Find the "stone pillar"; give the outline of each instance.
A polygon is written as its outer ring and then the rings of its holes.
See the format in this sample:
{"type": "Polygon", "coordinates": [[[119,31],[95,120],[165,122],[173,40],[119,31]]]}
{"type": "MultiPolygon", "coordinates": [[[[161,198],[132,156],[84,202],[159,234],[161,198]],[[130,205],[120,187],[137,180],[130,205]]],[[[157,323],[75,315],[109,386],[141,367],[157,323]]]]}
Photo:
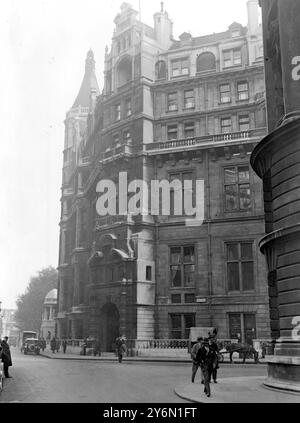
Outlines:
{"type": "Polygon", "coordinates": [[[79,305],[79,292],[80,276],[80,272],[79,263],[77,263],[77,257],[75,258],[76,262],[75,264],[74,262],[74,282],[73,301],[73,306],[75,307],[79,305]]]}
{"type": "Polygon", "coordinates": [[[269,134],[255,148],[251,157],[251,166],[263,181],[266,225],[266,235],[260,242],[260,249],[266,257],[269,271],[268,280],[270,304],[271,334],[275,345],[274,356],[268,356],[268,378],[265,385],[281,389],[300,391],[300,213],[300,149],[300,35],[299,31],[300,5],[299,0],[261,0],[265,57],[266,94],[267,100],[269,134]]]}
{"type": "Polygon", "coordinates": [[[127,311],[127,305],[126,307],[127,301],[127,279],[123,279],[121,283],[121,294],[119,310],[120,315],[119,326],[119,330],[121,334],[126,334],[127,330],[127,321],[126,317],[127,311]]]}

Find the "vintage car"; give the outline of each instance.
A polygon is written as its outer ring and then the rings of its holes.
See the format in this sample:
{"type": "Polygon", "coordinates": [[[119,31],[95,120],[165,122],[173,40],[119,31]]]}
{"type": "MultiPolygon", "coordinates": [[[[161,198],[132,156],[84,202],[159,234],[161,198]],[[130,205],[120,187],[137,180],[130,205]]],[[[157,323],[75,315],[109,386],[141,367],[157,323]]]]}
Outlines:
{"type": "Polygon", "coordinates": [[[38,355],[40,352],[40,340],[36,338],[27,338],[24,344],[23,349],[24,354],[33,353],[38,355]]]}

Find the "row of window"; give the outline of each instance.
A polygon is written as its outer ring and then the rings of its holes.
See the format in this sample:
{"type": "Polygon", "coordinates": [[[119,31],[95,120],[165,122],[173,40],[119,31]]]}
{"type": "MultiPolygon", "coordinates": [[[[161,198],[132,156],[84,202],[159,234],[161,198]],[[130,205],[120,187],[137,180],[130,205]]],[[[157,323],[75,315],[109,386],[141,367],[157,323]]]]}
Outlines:
{"type": "MultiPolygon", "coordinates": [[[[230,115],[229,117],[223,117],[219,119],[220,133],[224,134],[233,132],[232,119],[230,115]]],[[[193,138],[196,136],[195,123],[194,121],[188,121],[183,123],[183,138],[193,138]]],[[[250,128],[250,119],[249,114],[243,114],[238,116],[238,131],[248,131],[250,128]]],[[[178,123],[175,123],[167,125],[167,141],[177,140],[179,131],[178,130],[178,123]]]]}
{"type": "MultiPolygon", "coordinates": [[[[248,165],[243,165],[239,166],[229,166],[224,168],[224,184],[225,206],[225,212],[244,211],[249,211],[251,208],[250,174],[248,165]]],[[[195,203],[195,174],[191,171],[183,171],[179,172],[169,173],[169,178],[170,182],[177,180],[181,182],[182,214],[183,216],[185,210],[189,210],[189,199],[186,200],[185,192],[184,193],[185,185],[185,181],[192,181],[192,202],[195,203]],[[188,204],[184,204],[187,200],[188,204]]],[[[174,188],[171,185],[170,194],[170,216],[178,215],[175,211],[175,201],[176,201],[174,188]]]]}
{"type": "MultiPolygon", "coordinates": [[[[254,272],[253,249],[253,242],[247,242],[231,242],[225,244],[226,252],[226,264],[227,284],[228,292],[233,292],[254,291],[254,272]]],[[[196,281],[196,270],[195,249],[195,245],[188,245],[184,246],[178,246],[170,247],[170,270],[171,286],[174,288],[190,288],[195,287],[196,281]]],[[[177,295],[181,294],[173,294],[177,295]]]]}
{"type": "MultiPolygon", "coordinates": [[[[219,95],[220,103],[223,104],[230,103],[232,95],[231,90],[231,83],[224,83],[219,86],[219,95]]],[[[237,84],[237,101],[244,101],[249,99],[249,87],[247,81],[238,81],[237,84]]],[[[194,89],[184,90],[183,101],[183,109],[191,109],[195,108],[195,94],[194,89]]],[[[174,111],[178,111],[178,92],[171,92],[167,94],[167,111],[171,112],[174,111]]]]}
{"type": "MultiPolygon", "coordinates": [[[[236,339],[240,342],[245,342],[251,346],[253,340],[256,339],[256,315],[253,313],[228,313],[228,335],[230,339],[236,339]]],[[[189,339],[190,328],[196,326],[196,317],[195,313],[170,313],[169,316],[170,333],[169,335],[171,339],[189,339]]]]}
{"type": "MultiPolygon", "coordinates": [[[[190,71],[190,62],[188,57],[185,57],[171,61],[171,76],[173,77],[189,75],[190,71]]],[[[240,48],[236,48],[223,51],[223,67],[226,68],[234,66],[240,66],[242,63],[242,56],[240,48]]],[[[204,70],[211,70],[215,69],[216,65],[215,58],[212,53],[207,52],[204,57],[204,53],[198,56],[196,63],[197,72],[200,72],[204,70]],[[204,66],[203,62],[205,59],[206,66],[204,66]],[[209,61],[208,55],[212,56],[209,61]]]]}
{"type": "MultiPolygon", "coordinates": [[[[190,57],[182,57],[172,60],[171,61],[171,67],[170,65],[171,77],[189,76],[190,72],[190,57]]],[[[205,52],[197,56],[196,63],[196,71],[198,72],[211,71],[216,70],[216,59],[213,53],[209,52],[205,52]]],[[[228,68],[242,65],[242,54],[240,48],[224,50],[222,56],[222,68],[228,68]]],[[[167,70],[166,63],[162,60],[156,63],[156,79],[165,79],[167,76],[167,70]]]]}

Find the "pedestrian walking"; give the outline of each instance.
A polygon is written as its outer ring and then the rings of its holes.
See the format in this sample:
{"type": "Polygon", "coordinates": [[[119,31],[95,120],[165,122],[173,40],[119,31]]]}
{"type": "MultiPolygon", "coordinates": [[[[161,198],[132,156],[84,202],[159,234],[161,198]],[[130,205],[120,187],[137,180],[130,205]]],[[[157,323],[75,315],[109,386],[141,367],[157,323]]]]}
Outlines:
{"type": "Polygon", "coordinates": [[[122,363],[123,357],[126,352],[126,338],[123,334],[123,336],[117,338],[116,341],[116,347],[118,359],[119,363],[122,363]]]}
{"type": "MultiPolygon", "coordinates": [[[[195,378],[197,371],[200,366],[199,363],[196,358],[197,356],[198,351],[202,346],[203,337],[199,337],[198,336],[197,341],[193,346],[191,350],[192,368],[192,376],[191,380],[193,384],[194,383],[195,378]]],[[[201,369],[200,367],[201,375],[201,383],[204,383],[204,379],[203,374],[201,369]]]]}
{"type": "Polygon", "coordinates": [[[42,337],[41,342],[42,348],[43,353],[46,347],[46,341],[44,337],[42,337]]]}
{"type": "Polygon", "coordinates": [[[53,337],[50,342],[50,346],[52,353],[55,353],[56,349],[56,340],[54,336],[53,337]]]}
{"type": "Polygon", "coordinates": [[[56,352],[59,352],[61,344],[61,343],[60,339],[57,339],[56,342],[56,352]]]}
{"type": "Polygon", "coordinates": [[[6,335],[1,342],[1,361],[3,362],[4,372],[5,378],[9,378],[13,377],[9,375],[9,367],[12,366],[12,362],[10,348],[8,342],[8,338],[6,335]]]}
{"type": "Polygon", "coordinates": [[[88,345],[87,340],[87,338],[85,338],[82,346],[82,350],[84,357],[86,354],[86,350],[88,345]]]}
{"type": "Polygon", "coordinates": [[[67,341],[65,338],[62,342],[63,353],[65,354],[66,353],[67,345],[67,341]]]}
{"type": "Polygon", "coordinates": [[[211,396],[210,383],[210,381],[213,369],[213,363],[215,359],[215,351],[209,346],[209,342],[208,338],[204,338],[203,343],[203,345],[198,351],[196,359],[199,363],[202,369],[204,377],[204,393],[209,397],[211,396]]]}
{"type": "Polygon", "coordinates": [[[101,356],[101,345],[99,339],[96,339],[94,345],[94,356],[97,356],[95,355],[101,356]]]}
{"type": "Polygon", "coordinates": [[[214,383],[217,383],[217,370],[219,367],[219,362],[218,357],[219,349],[215,337],[211,337],[209,340],[209,344],[210,348],[214,351],[215,355],[213,363],[212,372],[212,376],[214,383]]]}

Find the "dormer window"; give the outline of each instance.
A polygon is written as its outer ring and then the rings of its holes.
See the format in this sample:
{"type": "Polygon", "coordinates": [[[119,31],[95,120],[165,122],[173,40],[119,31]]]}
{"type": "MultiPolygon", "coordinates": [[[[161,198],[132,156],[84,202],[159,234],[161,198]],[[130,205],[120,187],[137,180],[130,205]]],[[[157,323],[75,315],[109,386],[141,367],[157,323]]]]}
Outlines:
{"type": "Polygon", "coordinates": [[[234,39],[234,37],[238,37],[242,34],[240,34],[240,30],[236,30],[232,31],[232,34],[231,34],[234,39]]]}
{"type": "Polygon", "coordinates": [[[231,31],[231,35],[233,38],[241,36],[242,30],[242,25],[236,22],[235,22],[229,26],[229,30],[231,31]]]}

